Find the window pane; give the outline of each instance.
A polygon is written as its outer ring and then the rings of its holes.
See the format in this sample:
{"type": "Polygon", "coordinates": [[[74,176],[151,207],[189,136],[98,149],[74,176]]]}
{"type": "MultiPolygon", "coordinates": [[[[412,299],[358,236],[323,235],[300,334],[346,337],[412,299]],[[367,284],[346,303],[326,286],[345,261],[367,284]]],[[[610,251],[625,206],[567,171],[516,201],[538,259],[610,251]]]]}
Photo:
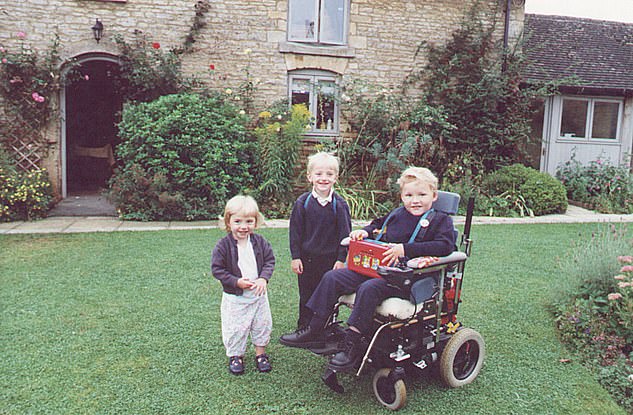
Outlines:
{"type": "Polygon", "coordinates": [[[345,9],[347,0],[323,0],[321,14],[321,23],[319,40],[324,43],[343,44],[345,40],[345,23],[346,11],[345,9]]]}
{"type": "Polygon", "coordinates": [[[335,98],[336,86],[334,82],[330,81],[320,81],[317,85],[317,101],[316,128],[322,130],[335,130],[335,98]]]}
{"type": "Polygon", "coordinates": [[[563,99],[563,105],[560,135],[562,137],[576,137],[583,138],[585,137],[588,101],[580,100],[573,100],[563,99]]]}
{"type": "Polygon", "coordinates": [[[289,19],[289,40],[293,40],[316,41],[317,13],[317,0],[290,0],[289,19]]]}
{"type": "Polygon", "coordinates": [[[309,111],[310,109],[310,81],[307,79],[298,79],[294,78],[292,81],[291,90],[291,105],[300,104],[304,104],[309,111]]]}
{"type": "Polygon", "coordinates": [[[618,120],[619,104],[614,102],[594,102],[594,110],[592,132],[591,138],[599,138],[616,139],[618,120]]]}

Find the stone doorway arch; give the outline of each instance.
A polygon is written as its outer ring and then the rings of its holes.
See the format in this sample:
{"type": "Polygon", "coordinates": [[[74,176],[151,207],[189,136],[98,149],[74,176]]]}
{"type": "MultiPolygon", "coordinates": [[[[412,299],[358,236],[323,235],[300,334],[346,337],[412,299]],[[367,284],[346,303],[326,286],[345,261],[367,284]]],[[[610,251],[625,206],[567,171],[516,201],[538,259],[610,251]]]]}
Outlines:
{"type": "Polygon", "coordinates": [[[120,120],[122,105],[122,98],[117,87],[120,71],[117,57],[107,54],[89,54],[76,57],[81,75],[80,79],[68,85],[63,89],[61,99],[62,124],[61,133],[62,197],[100,194],[106,187],[114,166],[113,150],[118,142],[118,131],[116,125],[120,120]]]}

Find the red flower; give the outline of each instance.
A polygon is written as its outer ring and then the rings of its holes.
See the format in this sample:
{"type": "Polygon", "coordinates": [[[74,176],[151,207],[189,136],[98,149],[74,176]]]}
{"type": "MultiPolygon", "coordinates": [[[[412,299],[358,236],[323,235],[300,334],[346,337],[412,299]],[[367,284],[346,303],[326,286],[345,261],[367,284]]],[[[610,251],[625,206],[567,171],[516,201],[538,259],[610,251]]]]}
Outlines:
{"type": "Polygon", "coordinates": [[[215,70],[215,68],[214,64],[210,64],[209,66],[210,70],[215,70]]]}
{"type": "Polygon", "coordinates": [[[160,43],[156,42],[153,42],[152,44],[152,48],[156,49],[160,49],[160,43]]]}

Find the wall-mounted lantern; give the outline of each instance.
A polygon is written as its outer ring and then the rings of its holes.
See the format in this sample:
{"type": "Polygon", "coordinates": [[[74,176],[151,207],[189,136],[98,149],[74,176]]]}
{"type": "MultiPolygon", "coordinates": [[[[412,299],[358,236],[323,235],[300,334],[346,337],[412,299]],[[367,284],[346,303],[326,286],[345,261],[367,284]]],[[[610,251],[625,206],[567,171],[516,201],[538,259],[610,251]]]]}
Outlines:
{"type": "Polygon", "coordinates": [[[98,19],[96,19],[96,23],[95,24],[91,29],[92,29],[95,40],[96,40],[98,44],[103,35],[104,26],[103,26],[102,22],[98,19]]]}

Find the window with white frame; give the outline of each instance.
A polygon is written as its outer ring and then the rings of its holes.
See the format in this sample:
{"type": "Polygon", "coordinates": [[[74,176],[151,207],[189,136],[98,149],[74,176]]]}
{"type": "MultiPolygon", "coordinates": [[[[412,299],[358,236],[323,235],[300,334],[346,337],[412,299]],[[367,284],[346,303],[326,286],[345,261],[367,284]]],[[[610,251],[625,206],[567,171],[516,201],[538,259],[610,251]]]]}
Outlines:
{"type": "Polygon", "coordinates": [[[305,132],[308,134],[334,135],[338,133],[339,126],[338,103],[338,76],[331,72],[312,70],[300,70],[289,73],[289,101],[291,105],[302,104],[308,108],[311,114],[310,129],[305,132]]]}
{"type": "Polygon", "coordinates": [[[288,41],[332,45],[345,45],[347,42],[347,36],[349,0],[289,0],[288,13],[288,41]]]}
{"type": "Polygon", "coordinates": [[[560,137],[568,139],[579,139],[590,140],[594,139],[603,140],[617,140],[620,122],[622,115],[622,104],[619,100],[599,98],[579,98],[565,97],[562,101],[561,119],[560,126],[560,137]]]}

